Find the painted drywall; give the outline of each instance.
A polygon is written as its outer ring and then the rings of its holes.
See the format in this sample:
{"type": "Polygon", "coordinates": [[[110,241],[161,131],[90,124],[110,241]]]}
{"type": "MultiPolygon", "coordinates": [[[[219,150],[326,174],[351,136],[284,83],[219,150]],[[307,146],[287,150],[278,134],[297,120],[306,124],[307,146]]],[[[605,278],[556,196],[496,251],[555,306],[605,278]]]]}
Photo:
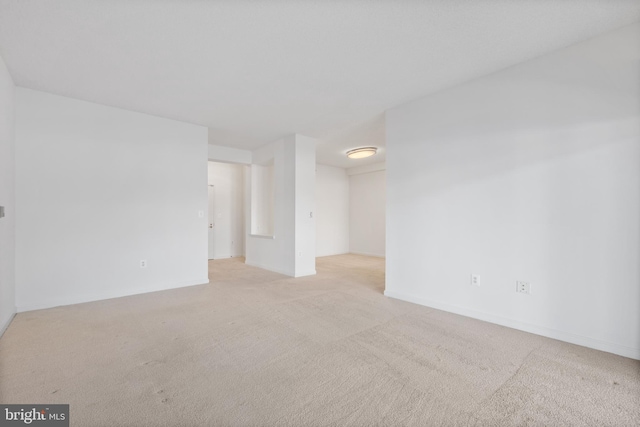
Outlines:
{"type": "Polygon", "coordinates": [[[209,253],[209,259],[219,259],[240,256],[244,256],[245,223],[244,212],[244,170],[246,166],[235,164],[230,164],[215,162],[208,162],[208,184],[212,185],[214,198],[212,217],[213,217],[213,251],[209,253]]]}
{"type": "Polygon", "coordinates": [[[630,357],[640,358],[640,166],[640,23],[399,107],[387,113],[387,295],[630,357]],[[516,281],[530,282],[531,295],[516,293],[516,281]],[[470,274],[480,274],[481,286],[470,286],[470,274]]]}
{"type": "Polygon", "coordinates": [[[316,257],[348,253],[349,249],[349,178],[344,168],[321,165],[316,165],[316,257]]]}
{"type": "Polygon", "coordinates": [[[251,164],[251,152],[252,151],[210,144],[208,146],[208,159],[212,161],[247,165],[251,164]]]}
{"type": "MultiPolygon", "coordinates": [[[[252,152],[252,162],[259,165],[273,164],[273,198],[274,202],[273,215],[273,235],[267,236],[248,234],[246,241],[246,263],[258,267],[295,277],[315,274],[315,219],[313,213],[315,206],[315,140],[299,135],[290,135],[252,152]]],[[[249,186],[246,200],[252,201],[251,193],[255,190],[249,186]]],[[[254,209],[249,201],[247,210],[254,209]]],[[[249,230],[250,220],[246,221],[249,230]]],[[[252,217],[249,211],[247,218],[252,217]]]]}
{"type": "MultiPolygon", "coordinates": [[[[379,162],[361,165],[349,167],[346,170],[348,176],[356,175],[373,172],[382,171],[386,170],[386,163],[383,161],[379,162]]],[[[355,163],[359,163],[361,159],[349,159],[355,163]]],[[[375,157],[379,156],[375,153],[375,157]]]]}
{"type": "Polygon", "coordinates": [[[16,88],[16,300],[19,311],[76,303],[208,282],[207,257],[207,128],[20,88],[16,88]],[[140,260],[146,260],[147,268],[141,268],[140,260]]]}
{"type": "MultiPolygon", "coordinates": [[[[266,164],[273,163],[273,187],[274,199],[273,218],[274,228],[272,236],[247,235],[245,246],[245,262],[251,265],[291,276],[295,275],[295,250],[294,237],[295,229],[294,225],[295,203],[293,178],[294,172],[294,153],[295,135],[274,142],[252,152],[252,161],[257,164],[266,164]]],[[[249,212],[246,217],[251,219],[251,210],[256,209],[252,205],[254,188],[250,185],[247,192],[249,202],[246,208],[249,212]]],[[[247,220],[247,229],[251,231],[251,222],[247,220]]],[[[256,177],[251,173],[249,183],[256,177]]]]}
{"type": "Polygon", "coordinates": [[[273,236],[274,232],[274,168],[273,163],[265,165],[258,165],[254,164],[250,166],[251,178],[251,224],[250,233],[255,235],[268,236],[273,236]]]}
{"type": "Polygon", "coordinates": [[[5,216],[0,219],[0,336],[4,331],[16,312],[15,303],[15,280],[14,257],[15,235],[15,198],[14,175],[15,168],[14,153],[14,84],[2,58],[0,56],[0,206],[4,206],[5,216]]]}
{"type": "Polygon", "coordinates": [[[295,167],[294,171],[295,189],[295,277],[312,275],[316,274],[316,220],[315,216],[316,204],[316,143],[315,139],[297,134],[294,147],[295,153],[295,167]]]}
{"type": "Polygon", "coordinates": [[[384,169],[372,172],[358,173],[349,176],[350,193],[349,216],[350,252],[357,254],[385,257],[386,213],[386,172],[384,169]]]}

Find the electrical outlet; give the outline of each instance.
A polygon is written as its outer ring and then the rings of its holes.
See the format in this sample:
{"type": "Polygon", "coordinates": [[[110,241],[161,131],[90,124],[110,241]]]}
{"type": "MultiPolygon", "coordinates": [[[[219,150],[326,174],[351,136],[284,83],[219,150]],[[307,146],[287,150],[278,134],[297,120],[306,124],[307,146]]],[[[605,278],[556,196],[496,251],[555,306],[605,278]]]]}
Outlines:
{"type": "Polygon", "coordinates": [[[472,274],[471,277],[471,285],[480,287],[480,277],[481,276],[472,274]]]}
{"type": "Polygon", "coordinates": [[[520,293],[529,294],[530,294],[530,282],[518,281],[516,283],[516,292],[520,293]]]}
{"type": "Polygon", "coordinates": [[[147,261],[145,260],[141,260],[140,263],[140,268],[147,268],[147,261]]]}

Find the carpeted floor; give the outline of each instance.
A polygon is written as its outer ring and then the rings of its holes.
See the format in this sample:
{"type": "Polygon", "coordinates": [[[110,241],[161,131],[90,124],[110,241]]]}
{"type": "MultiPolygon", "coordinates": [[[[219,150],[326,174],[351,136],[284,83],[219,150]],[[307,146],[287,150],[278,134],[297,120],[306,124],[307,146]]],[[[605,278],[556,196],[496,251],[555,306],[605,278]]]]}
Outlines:
{"type": "Polygon", "coordinates": [[[384,297],[384,260],[353,255],[318,258],[318,276],[294,279],[244,265],[241,258],[209,262],[212,284],[18,314],[0,341],[0,403],[70,403],[71,426],[213,426],[430,425],[549,425],[640,426],[640,362],[384,297]]]}

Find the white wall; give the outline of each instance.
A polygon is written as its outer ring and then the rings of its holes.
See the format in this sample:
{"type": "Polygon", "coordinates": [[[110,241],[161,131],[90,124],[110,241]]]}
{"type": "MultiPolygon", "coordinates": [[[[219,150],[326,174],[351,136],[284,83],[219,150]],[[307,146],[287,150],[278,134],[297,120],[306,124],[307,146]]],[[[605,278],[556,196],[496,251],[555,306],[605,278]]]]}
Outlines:
{"type": "Polygon", "coordinates": [[[386,295],[415,302],[635,358],[640,358],[640,82],[640,23],[388,111],[387,118],[388,230],[386,295]],[[531,282],[531,295],[515,293],[516,280],[531,282]],[[481,287],[470,286],[471,273],[481,275],[481,287]]]}
{"type": "Polygon", "coordinates": [[[316,221],[315,217],[316,203],[315,193],[316,189],[316,140],[302,135],[295,135],[295,154],[295,252],[296,256],[295,269],[295,277],[311,275],[316,274],[316,221]]]}
{"type": "MultiPolygon", "coordinates": [[[[273,214],[274,232],[273,236],[267,237],[248,234],[245,245],[245,262],[250,265],[292,276],[294,275],[295,250],[294,243],[294,202],[293,183],[286,172],[293,168],[293,151],[290,156],[291,160],[285,159],[285,139],[267,145],[252,152],[253,161],[257,164],[273,162],[274,205],[273,214]],[[288,163],[288,167],[284,167],[288,163]]],[[[251,186],[248,186],[246,200],[250,203],[246,205],[247,230],[251,230],[251,209],[254,209],[251,202],[253,196],[251,186]]],[[[249,183],[255,177],[250,176],[249,183]]],[[[295,140],[293,135],[289,139],[295,140]]]]}
{"type": "Polygon", "coordinates": [[[209,144],[208,147],[208,159],[212,161],[222,162],[226,163],[243,164],[247,165],[251,164],[251,159],[252,153],[248,150],[239,149],[209,144]]]}
{"type": "Polygon", "coordinates": [[[18,87],[16,95],[16,298],[19,311],[107,298],[208,282],[207,259],[207,128],[34,91],[18,87]],[[147,260],[148,268],[140,268],[140,260],[147,260]]]}
{"type": "Polygon", "coordinates": [[[348,253],[349,249],[349,178],[345,169],[331,166],[317,165],[316,170],[316,257],[348,253]]]}
{"type": "Polygon", "coordinates": [[[251,189],[251,225],[250,232],[255,235],[270,236],[274,235],[274,168],[273,163],[266,165],[250,165],[251,189]]]}
{"type": "Polygon", "coordinates": [[[208,256],[214,259],[244,256],[245,223],[244,212],[244,166],[240,165],[215,162],[208,162],[208,183],[214,186],[214,205],[213,216],[214,220],[213,237],[213,253],[208,256]]]}
{"type": "Polygon", "coordinates": [[[14,174],[15,167],[14,156],[14,87],[12,79],[1,57],[0,58],[0,205],[5,207],[5,217],[0,219],[0,336],[4,331],[16,312],[15,303],[15,282],[14,259],[15,231],[15,207],[14,174]]]}
{"type": "MultiPolygon", "coordinates": [[[[291,135],[252,152],[252,161],[256,164],[265,164],[273,161],[274,191],[274,229],[273,236],[268,237],[249,234],[246,241],[246,263],[255,266],[295,277],[315,274],[315,219],[311,216],[315,208],[315,140],[299,135],[291,135]]],[[[251,195],[246,198],[251,201],[251,195]]]]}
{"type": "Polygon", "coordinates": [[[349,214],[350,218],[350,252],[358,254],[385,257],[386,203],[386,173],[383,169],[372,172],[359,173],[356,169],[356,173],[349,176],[350,194],[349,214]]]}

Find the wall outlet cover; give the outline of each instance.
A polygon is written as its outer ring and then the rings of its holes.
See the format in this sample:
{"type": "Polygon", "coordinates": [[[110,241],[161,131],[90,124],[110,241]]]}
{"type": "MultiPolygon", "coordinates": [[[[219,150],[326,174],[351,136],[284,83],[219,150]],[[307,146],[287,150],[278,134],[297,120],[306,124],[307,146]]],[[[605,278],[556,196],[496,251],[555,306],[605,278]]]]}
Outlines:
{"type": "Polygon", "coordinates": [[[529,294],[531,290],[529,282],[520,281],[516,281],[516,292],[520,293],[529,294]]]}

